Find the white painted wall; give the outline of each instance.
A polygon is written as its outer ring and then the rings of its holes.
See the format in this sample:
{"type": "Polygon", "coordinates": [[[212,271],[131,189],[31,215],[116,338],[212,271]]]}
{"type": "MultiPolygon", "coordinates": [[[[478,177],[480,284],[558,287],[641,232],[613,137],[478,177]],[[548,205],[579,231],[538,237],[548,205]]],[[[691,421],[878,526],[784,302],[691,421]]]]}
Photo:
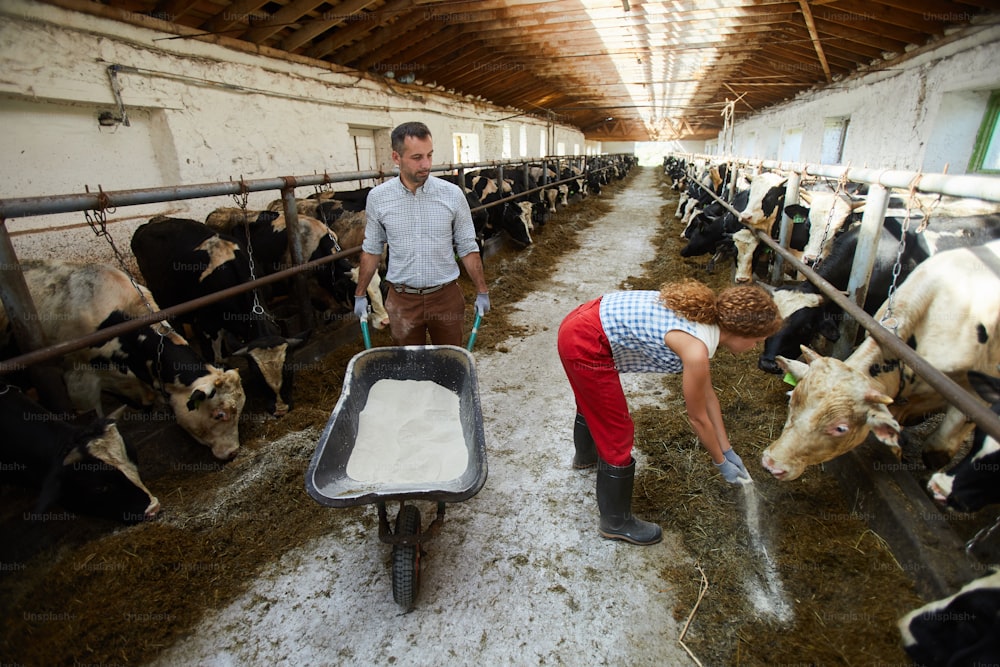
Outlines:
{"type": "Polygon", "coordinates": [[[735,127],[735,155],[743,157],[819,163],[821,159],[825,120],[845,116],[850,119],[841,163],[862,167],[941,172],[947,163],[949,174],[965,173],[990,90],[1000,89],[1000,26],[996,14],[956,34],[954,39],[939,47],[922,52],[883,71],[875,71],[836,83],[827,89],[802,94],[794,100],[737,120],[735,127]],[[803,128],[800,140],[793,136],[796,128],[803,128]]]}
{"type": "MultiPolygon", "coordinates": [[[[100,187],[107,191],[283,176],[358,171],[354,137],[360,129],[372,130],[378,167],[392,172],[389,130],[403,121],[420,120],[429,126],[435,138],[435,163],[453,163],[453,133],[478,134],[481,160],[502,159],[504,125],[516,145],[523,135],[528,145],[513,147],[514,156],[541,156],[541,137],[548,137],[549,152],[559,144],[572,148],[586,144],[578,129],[516,114],[510,109],[475,102],[419,85],[406,85],[350,71],[265,57],[195,40],[164,39],[172,35],[24,0],[4,0],[0,7],[0,121],[4,130],[4,158],[0,163],[0,198],[78,193],[100,187]],[[110,64],[124,68],[117,76],[130,126],[99,127],[99,112],[118,112],[108,72],[110,64]]],[[[82,213],[7,220],[6,225],[21,258],[54,256],[108,260],[108,247],[88,230],[82,213]]],[[[120,248],[127,249],[132,230],[154,214],[164,213],[201,219],[215,207],[234,205],[228,196],[130,208],[109,213],[109,226],[120,248]]],[[[279,193],[251,193],[249,206],[261,209],[279,193]]],[[[339,189],[359,187],[356,180],[339,189]]]]}

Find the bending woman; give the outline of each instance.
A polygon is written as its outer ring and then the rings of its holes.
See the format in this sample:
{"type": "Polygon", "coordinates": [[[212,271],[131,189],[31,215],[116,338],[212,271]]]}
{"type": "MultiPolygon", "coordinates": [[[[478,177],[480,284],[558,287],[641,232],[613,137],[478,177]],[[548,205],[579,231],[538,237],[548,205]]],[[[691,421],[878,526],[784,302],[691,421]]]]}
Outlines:
{"type": "Polygon", "coordinates": [[[600,536],[645,545],[661,541],[661,526],[634,518],[630,512],[635,468],[633,456],[634,426],[618,373],[634,372],[683,373],[682,386],[688,419],[695,433],[728,483],[751,481],[745,467],[729,441],[718,400],[711,382],[709,361],[720,346],[734,353],[744,353],[780,329],[782,321],[776,304],[764,290],[751,286],[730,287],[716,295],[711,288],[695,280],[664,284],[660,291],[615,291],[577,307],[563,320],[558,333],[558,352],[576,400],[577,414],[574,429],[574,468],[598,467],[596,491],[600,516],[600,536]]]}

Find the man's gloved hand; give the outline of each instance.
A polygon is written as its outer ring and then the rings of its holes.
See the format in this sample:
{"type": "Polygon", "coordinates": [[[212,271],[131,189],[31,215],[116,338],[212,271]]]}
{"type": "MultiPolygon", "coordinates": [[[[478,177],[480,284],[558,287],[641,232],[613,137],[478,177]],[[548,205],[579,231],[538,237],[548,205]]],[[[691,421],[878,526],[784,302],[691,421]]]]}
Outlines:
{"type": "Polygon", "coordinates": [[[725,460],[721,463],[714,463],[715,466],[723,476],[726,481],[732,484],[749,483],[751,480],[746,470],[728,460],[725,460]]]}
{"type": "Polygon", "coordinates": [[[359,319],[366,322],[368,317],[369,303],[368,297],[363,295],[364,296],[355,296],[354,313],[359,319]]]}
{"type": "Polygon", "coordinates": [[[745,475],[749,478],[749,474],[740,456],[736,453],[734,449],[730,448],[728,451],[723,452],[725,459],[740,468],[745,475]]]}
{"type": "Polygon", "coordinates": [[[476,311],[481,315],[484,315],[488,313],[490,309],[490,301],[488,293],[478,293],[476,297],[475,306],[476,311]]]}

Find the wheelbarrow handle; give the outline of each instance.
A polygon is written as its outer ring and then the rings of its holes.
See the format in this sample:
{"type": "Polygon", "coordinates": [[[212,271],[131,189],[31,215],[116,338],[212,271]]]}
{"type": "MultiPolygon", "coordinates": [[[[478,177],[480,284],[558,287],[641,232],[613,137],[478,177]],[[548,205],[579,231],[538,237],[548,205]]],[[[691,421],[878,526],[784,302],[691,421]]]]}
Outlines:
{"type": "Polygon", "coordinates": [[[361,330],[364,343],[366,349],[372,349],[372,344],[369,329],[367,318],[365,318],[360,320],[361,330]]]}
{"type": "Polygon", "coordinates": [[[467,346],[467,350],[471,352],[473,348],[478,332],[479,327],[482,317],[482,313],[478,310],[477,310],[470,336],[467,346]]]}

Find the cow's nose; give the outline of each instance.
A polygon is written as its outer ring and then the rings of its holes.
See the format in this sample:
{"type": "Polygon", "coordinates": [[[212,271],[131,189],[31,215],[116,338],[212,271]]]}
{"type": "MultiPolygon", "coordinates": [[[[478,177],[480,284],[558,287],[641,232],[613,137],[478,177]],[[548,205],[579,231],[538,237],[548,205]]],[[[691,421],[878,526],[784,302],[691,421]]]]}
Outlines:
{"type": "Polygon", "coordinates": [[[778,375],[781,374],[781,369],[774,358],[770,358],[762,356],[758,358],[758,368],[765,372],[778,375]]]}

